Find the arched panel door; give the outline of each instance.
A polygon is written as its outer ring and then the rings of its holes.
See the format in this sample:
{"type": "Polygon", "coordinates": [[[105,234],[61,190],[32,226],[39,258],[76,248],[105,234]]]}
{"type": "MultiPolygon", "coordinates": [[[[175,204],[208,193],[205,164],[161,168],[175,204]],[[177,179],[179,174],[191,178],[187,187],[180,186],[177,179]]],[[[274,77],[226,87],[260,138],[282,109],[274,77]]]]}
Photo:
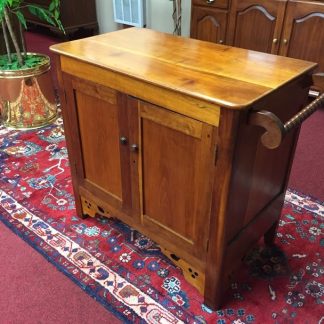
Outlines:
{"type": "Polygon", "coordinates": [[[289,2],[287,9],[286,17],[282,41],[279,54],[291,57],[315,62],[319,63],[318,71],[324,72],[324,42],[319,40],[324,40],[324,8],[323,3],[308,3],[304,1],[298,1],[294,2],[289,2]]]}
{"type": "Polygon", "coordinates": [[[212,9],[209,8],[207,9],[199,7],[194,7],[192,14],[191,33],[191,37],[197,39],[221,44],[225,42],[226,32],[227,16],[227,12],[222,10],[212,9]]]}
{"type": "Polygon", "coordinates": [[[268,1],[260,0],[256,1],[250,0],[234,0],[231,8],[229,30],[229,43],[234,46],[258,51],[276,54],[278,53],[280,36],[282,27],[286,2],[284,1],[268,1]]]}

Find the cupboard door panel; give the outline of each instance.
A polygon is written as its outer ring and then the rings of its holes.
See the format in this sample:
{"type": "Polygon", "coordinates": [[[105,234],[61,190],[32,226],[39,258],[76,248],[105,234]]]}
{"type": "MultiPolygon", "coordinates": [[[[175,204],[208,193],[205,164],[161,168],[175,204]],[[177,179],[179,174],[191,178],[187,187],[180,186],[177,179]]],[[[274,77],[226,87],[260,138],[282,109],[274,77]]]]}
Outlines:
{"type": "Polygon", "coordinates": [[[78,129],[78,138],[75,139],[75,151],[80,157],[80,162],[82,166],[82,172],[79,172],[80,181],[79,185],[88,190],[97,193],[113,206],[122,210],[131,207],[131,190],[130,179],[129,150],[128,145],[123,145],[120,141],[121,136],[128,137],[127,116],[127,109],[124,97],[116,91],[93,83],[73,78],[71,84],[70,91],[74,93],[68,96],[73,99],[73,105],[76,116],[76,125],[72,126],[78,129]]]}
{"type": "Polygon", "coordinates": [[[303,1],[296,2],[288,2],[287,11],[283,36],[283,41],[280,50],[280,54],[298,59],[302,59],[319,63],[319,72],[324,70],[324,3],[310,3],[303,1]]]}
{"type": "Polygon", "coordinates": [[[227,11],[207,8],[194,7],[192,12],[191,33],[191,37],[201,40],[206,41],[217,43],[225,43],[226,34],[227,16],[227,11]]]}
{"type": "Polygon", "coordinates": [[[275,54],[278,52],[280,38],[286,3],[283,1],[272,1],[260,0],[256,1],[246,0],[241,1],[234,0],[231,9],[229,31],[229,40],[230,44],[237,47],[275,54]]]}
{"type": "Polygon", "coordinates": [[[103,100],[95,98],[81,92],[77,91],[76,96],[78,111],[84,165],[85,179],[99,187],[103,190],[113,195],[121,201],[122,195],[121,170],[120,168],[121,162],[120,156],[119,141],[118,113],[116,104],[109,104],[103,100]],[[103,163],[97,163],[98,159],[103,163]]]}
{"type": "Polygon", "coordinates": [[[194,120],[145,103],[140,103],[141,154],[142,174],[142,221],[157,230],[164,232],[170,239],[183,244],[184,248],[201,258],[201,251],[206,251],[211,195],[211,181],[202,181],[208,178],[213,166],[214,146],[214,131],[213,127],[194,120]]]}

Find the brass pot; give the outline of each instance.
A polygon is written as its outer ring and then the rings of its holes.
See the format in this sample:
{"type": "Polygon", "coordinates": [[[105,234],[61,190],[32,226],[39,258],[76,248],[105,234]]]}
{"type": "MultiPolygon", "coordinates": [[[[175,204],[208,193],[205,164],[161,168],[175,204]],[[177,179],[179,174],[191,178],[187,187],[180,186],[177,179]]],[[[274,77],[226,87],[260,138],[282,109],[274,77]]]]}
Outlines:
{"type": "Polygon", "coordinates": [[[12,70],[0,70],[0,109],[3,124],[7,127],[17,129],[25,129],[38,128],[52,123],[57,118],[57,107],[55,99],[54,89],[50,71],[50,58],[46,55],[34,53],[26,53],[29,55],[37,55],[45,58],[41,64],[33,68],[28,68],[14,71],[12,70]]]}

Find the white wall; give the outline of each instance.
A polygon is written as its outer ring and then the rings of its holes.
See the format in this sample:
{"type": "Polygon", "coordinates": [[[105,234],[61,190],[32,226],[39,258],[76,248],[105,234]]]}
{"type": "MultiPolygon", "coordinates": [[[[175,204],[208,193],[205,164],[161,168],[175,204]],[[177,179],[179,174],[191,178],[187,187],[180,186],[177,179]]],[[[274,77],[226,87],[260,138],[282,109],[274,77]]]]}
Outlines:
{"type": "Polygon", "coordinates": [[[113,14],[113,1],[111,0],[96,0],[96,8],[97,16],[99,27],[99,32],[101,33],[110,32],[116,30],[117,30],[117,25],[114,21],[113,14]]]}
{"type": "MultiPolygon", "coordinates": [[[[173,5],[172,1],[168,0],[146,0],[146,23],[147,27],[155,30],[169,33],[173,33],[173,21],[172,17],[173,5]]],[[[99,25],[99,29],[100,33],[108,32],[116,30],[120,28],[120,26],[114,22],[113,13],[113,0],[96,0],[97,16],[99,25]]],[[[182,0],[182,36],[189,36],[190,32],[190,20],[191,0],[182,0]]]]}

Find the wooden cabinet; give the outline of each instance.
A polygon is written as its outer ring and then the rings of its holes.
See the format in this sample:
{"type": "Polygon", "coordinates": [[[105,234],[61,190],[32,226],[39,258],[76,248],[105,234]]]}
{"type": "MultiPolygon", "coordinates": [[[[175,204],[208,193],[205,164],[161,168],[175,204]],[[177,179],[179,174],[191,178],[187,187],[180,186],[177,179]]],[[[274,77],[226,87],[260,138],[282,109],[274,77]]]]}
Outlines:
{"type": "MultiPolygon", "coordinates": [[[[45,27],[60,36],[67,37],[77,37],[87,35],[96,34],[98,31],[98,24],[96,14],[96,5],[95,0],[61,0],[60,5],[60,19],[67,35],[65,35],[61,32],[58,27],[53,26],[43,21],[32,15],[26,10],[25,14],[27,22],[33,25],[45,27]]],[[[24,2],[28,3],[37,4],[41,6],[48,7],[50,0],[33,0],[31,1],[27,0],[24,2]]]]}
{"type": "Polygon", "coordinates": [[[214,6],[207,6],[205,1],[192,0],[191,37],[214,42],[219,42],[219,39],[225,39],[225,44],[229,45],[263,52],[287,56],[319,63],[318,72],[324,72],[324,5],[323,1],[292,0],[232,0],[228,9],[220,9],[219,5],[217,11],[223,12],[215,17],[217,1],[213,2],[214,6]],[[227,17],[228,24],[225,19],[221,20],[221,17],[227,17]]]}
{"type": "Polygon", "coordinates": [[[254,126],[253,115],[267,108],[269,116],[273,114],[285,122],[299,111],[306,100],[314,64],[232,47],[226,47],[165,34],[146,29],[130,28],[111,33],[55,45],[51,48],[56,54],[65,130],[70,162],[77,212],[80,217],[100,215],[118,218],[156,241],[165,255],[182,268],[185,276],[204,296],[206,304],[213,308],[218,307],[231,275],[239,268],[241,260],[250,247],[264,234],[267,242],[272,242],[283,202],[287,179],[294,151],[298,130],[291,131],[278,148],[271,150],[260,144],[261,127],[254,126]]]}
{"type": "MultiPolygon", "coordinates": [[[[63,79],[70,117],[76,115],[76,119],[70,118],[75,144],[75,168],[78,185],[86,192],[93,193],[112,207],[132,217],[134,221],[155,233],[159,233],[159,237],[166,241],[171,240],[189,257],[200,258],[207,245],[209,215],[208,208],[211,202],[212,181],[201,181],[208,177],[214,165],[215,145],[215,130],[212,126],[137,99],[132,98],[113,89],[66,75],[63,79]],[[103,163],[98,163],[99,158],[103,163]]],[[[105,208],[105,212],[111,214],[110,208],[105,208]]]]}

